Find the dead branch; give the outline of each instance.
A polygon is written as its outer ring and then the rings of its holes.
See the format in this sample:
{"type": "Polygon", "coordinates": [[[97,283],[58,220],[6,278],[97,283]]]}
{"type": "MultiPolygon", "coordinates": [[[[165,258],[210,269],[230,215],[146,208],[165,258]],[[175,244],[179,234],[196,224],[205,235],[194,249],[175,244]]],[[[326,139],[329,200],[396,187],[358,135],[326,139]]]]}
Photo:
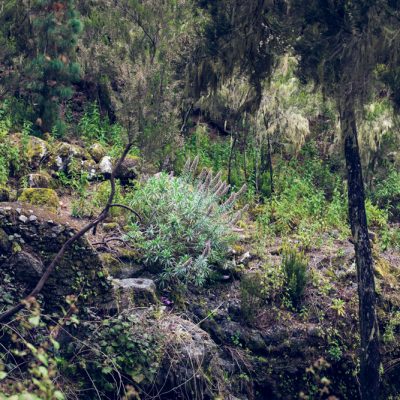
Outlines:
{"type": "Polygon", "coordinates": [[[115,203],[110,205],[110,209],[112,207],[119,207],[127,210],[133,213],[136,217],[140,223],[142,223],[142,219],[140,215],[134,210],[130,207],[122,204],[120,204],[115,203]]]}
{"type": "Polygon", "coordinates": [[[86,233],[92,229],[95,231],[96,226],[106,219],[112,206],[115,193],[115,175],[131,148],[133,144],[130,137],[129,141],[124,150],[121,156],[113,168],[110,178],[111,190],[108,200],[104,208],[98,216],[98,217],[89,223],[65,242],[59,251],[46,269],[44,273],[30,294],[13,307],[0,315],[0,322],[4,323],[10,319],[15,314],[24,308],[25,304],[25,301],[32,297],[36,297],[40,292],[57,265],[61,260],[66,252],[72,244],[81,238],[86,233]]]}

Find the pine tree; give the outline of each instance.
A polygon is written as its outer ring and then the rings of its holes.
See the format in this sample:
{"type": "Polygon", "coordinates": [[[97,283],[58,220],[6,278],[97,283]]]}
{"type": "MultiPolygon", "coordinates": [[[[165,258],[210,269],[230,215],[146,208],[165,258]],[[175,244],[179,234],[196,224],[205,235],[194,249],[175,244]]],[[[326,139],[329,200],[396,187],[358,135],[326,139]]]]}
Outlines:
{"type": "Polygon", "coordinates": [[[73,95],[73,83],[79,80],[80,74],[79,64],[75,62],[78,35],[82,30],[82,24],[77,15],[74,0],[55,1],[51,0],[38,0],[33,4],[31,21],[35,55],[28,63],[26,73],[30,77],[26,88],[31,92],[31,99],[37,114],[37,125],[44,131],[50,131],[55,127],[59,129],[63,126],[60,106],[73,95]]]}

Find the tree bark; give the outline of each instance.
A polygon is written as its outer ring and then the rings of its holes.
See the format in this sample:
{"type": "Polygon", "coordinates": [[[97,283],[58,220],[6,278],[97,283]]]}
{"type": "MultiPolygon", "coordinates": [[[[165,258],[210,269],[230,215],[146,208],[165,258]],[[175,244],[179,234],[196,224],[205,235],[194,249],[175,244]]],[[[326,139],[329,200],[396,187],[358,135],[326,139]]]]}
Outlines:
{"type": "Polygon", "coordinates": [[[354,107],[351,100],[346,99],[340,108],[340,116],[341,128],[344,140],[344,148],[347,172],[348,186],[349,217],[355,250],[358,282],[359,310],[359,318],[361,343],[360,366],[360,391],[362,400],[375,400],[379,399],[380,364],[379,331],[376,313],[376,297],[374,275],[374,267],[368,230],[365,206],[365,196],[361,163],[357,135],[356,121],[354,107]]]}

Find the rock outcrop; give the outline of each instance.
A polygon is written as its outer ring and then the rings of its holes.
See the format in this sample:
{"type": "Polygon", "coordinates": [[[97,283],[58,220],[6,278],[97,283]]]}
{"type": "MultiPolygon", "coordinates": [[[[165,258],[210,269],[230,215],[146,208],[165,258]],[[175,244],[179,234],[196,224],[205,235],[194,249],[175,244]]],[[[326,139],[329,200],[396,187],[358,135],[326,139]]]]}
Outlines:
{"type": "MultiPolygon", "coordinates": [[[[61,247],[76,231],[73,227],[50,212],[17,203],[0,203],[0,271],[7,271],[15,281],[24,283],[27,289],[35,286],[44,269],[52,260],[61,247]]],[[[80,238],[64,256],[44,287],[42,291],[46,308],[61,305],[67,295],[79,294],[81,299],[86,302],[101,301],[108,299],[111,293],[111,286],[105,276],[100,258],[96,252],[85,238],[80,238]]]]}

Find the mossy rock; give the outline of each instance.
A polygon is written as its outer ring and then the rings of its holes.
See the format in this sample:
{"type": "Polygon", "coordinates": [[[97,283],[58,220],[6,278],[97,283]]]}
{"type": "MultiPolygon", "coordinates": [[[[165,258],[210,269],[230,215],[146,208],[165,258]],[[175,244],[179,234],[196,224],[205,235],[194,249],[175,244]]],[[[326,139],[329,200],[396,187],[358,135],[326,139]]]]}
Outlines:
{"type": "Polygon", "coordinates": [[[90,154],[94,160],[98,163],[100,162],[102,158],[106,155],[106,151],[104,147],[100,144],[98,143],[94,143],[94,144],[90,146],[89,151],[90,154]]]}
{"type": "Polygon", "coordinates": [[[42,173],[34,173],[30,174],[25,178],[29,188],[48,188],[50,187],[51,179],[50,175],[45,172],[40,172],[42,173]]]}
{"type": "Polygon", "coordinates": [[[125,261],[127,261],[136,262],[140,260],[141,256],[139,252],[137,250],[133,249],[127,249],[123,248],[125,249],[119,249],[119,258],[125,261]]]}
{"type": "Polygon", "coordinates": [[[64,142],[62,142],[57,145],[54,150],[54,153],[62,158],[64,158],[75,157],[80,159],[87,160],[91,159],[90,153],[85,149],[77,145],[72,144],[64,142]]]}
{"type": "Polygon", "coordinates": [[[31,168],[34,169],[38,168],[41,163],[45,158],[48,154],[48,147],[47,142],[43,140],[34,136],[30,136],[27,145],[26,152],[26,156],[28,161],[31,168]]]}
{"type": "Polygon", "coordinates": [[[136,264],[128,264],[124,263],[110,253],[103,253],[99,255],[104,269],[108,275],[117,278],[121,279],[134,278],[138,277],[143,271],[145,269],[141,266],[136,264]]]}
{"type": "Polygon", "coordinates": [[[103,253],[99,255],[103,265],[104,269],[107,271],[108,275],[115,276],[117,276],[119,272],[123,267],[123,265],[116,257],[109,253],[103,253]]]}
{"type": "Polygon", "coordinates": [[[242,254],[246,251],[245,247],[241,244],[235,244],[232,246],[232,250],[233,250],[235,254],[242,254]]]}
{"type": "Polygon", "coordinates": [[[76,164],[80,166],[81,160],[92,160],[90,155],[88,151],[79,146],[68,143],[63,142],[61,143],[57,143],[53,148],[51,152],[51,157],[49,158],[48,167],[49,168],[56,171],[61,171],[68,172],[74,160],[78,162],[76,164]]]}
{"type": "Polygon", "coordinates": [[[22,202],[26,202],[35,205],[40,206],[44,206],[52,209],[57,210],[59,206],[59,198],[57,194],[54,190],[46,188],[28,188],[23,190],[18,200],[22,202]]]}
{"type": "Polygon", "coordinates": [[[140,157],[134,156],[127,156],[121,165],[118,169],[116,173],[116,178],[121,180],[121,183],[127,183],[131,180],[136,179],[138,175],[138,168],[140,161],[140,157]]]}
{"type": "Polygon", "coordinates": [[[81,170],[86,172],[87,174],[87,178],[90,180],[97,178],[99,170],[96,164],[93,160],[82,160],[81,163],[81,170]]]}

